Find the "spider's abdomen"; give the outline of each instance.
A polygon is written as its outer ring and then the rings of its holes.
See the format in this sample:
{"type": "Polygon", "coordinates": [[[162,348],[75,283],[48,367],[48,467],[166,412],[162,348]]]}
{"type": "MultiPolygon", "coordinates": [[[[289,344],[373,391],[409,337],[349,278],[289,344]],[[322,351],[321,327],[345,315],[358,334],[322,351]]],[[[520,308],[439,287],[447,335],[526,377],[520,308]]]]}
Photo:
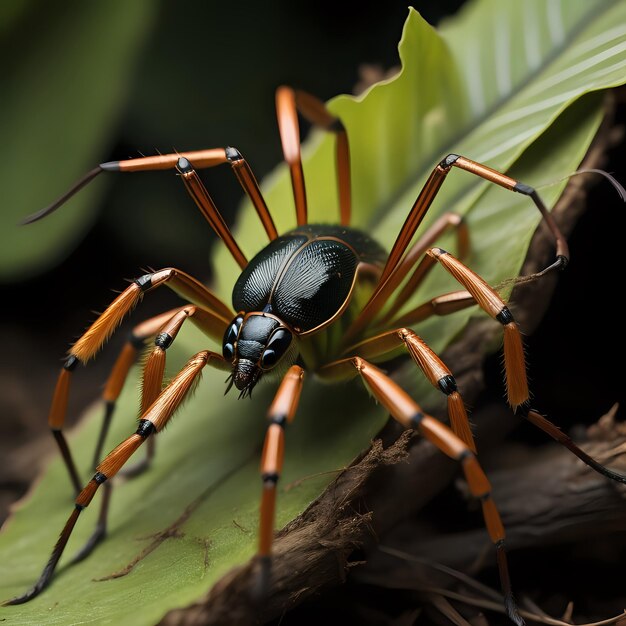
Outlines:
{"type": "Polygon", "coordinates": [[[233,306],[236,311],[262,311],[269,303],[272,312],[299,333],[310,332],[326,324],[344,308],[352,293],[359,264],[379,265],[386,255],[381,247],[363,233],[349,228],[333,226],[307,225],[289,232],[273,241],[250,261],[236,283],[233,292],[233,306]]]}

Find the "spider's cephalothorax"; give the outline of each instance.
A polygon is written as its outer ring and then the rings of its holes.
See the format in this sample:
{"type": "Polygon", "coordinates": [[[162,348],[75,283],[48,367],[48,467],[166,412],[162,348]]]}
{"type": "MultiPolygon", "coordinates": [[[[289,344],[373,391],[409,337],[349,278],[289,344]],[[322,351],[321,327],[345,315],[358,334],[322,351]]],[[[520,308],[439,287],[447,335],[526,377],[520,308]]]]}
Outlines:
{"type": "MultiPolygon", "coordinates": [[[[304,363],[312,369],[319,358],[319,342],[316,338],[337,320],[344,324],[353,317],[346,315],[356,289],[370,283],[367,279],[378,272],[385,258],[384,250],[373,240],[357,230],[345,227],[317,225],[308,225],[291,231],[273,241],[250,261],[236,283],[233,292],[233,308],[239,312],[225,332],[222,346],[223,357],[233,364],[231,383],[241,391],[240,397],[249,396],[261,377],[271,373],[278,378],[301,356],[304,363]]],[[[326,340],[326,352],[337,352],[338,345],[329,345],[326,340]]]]}

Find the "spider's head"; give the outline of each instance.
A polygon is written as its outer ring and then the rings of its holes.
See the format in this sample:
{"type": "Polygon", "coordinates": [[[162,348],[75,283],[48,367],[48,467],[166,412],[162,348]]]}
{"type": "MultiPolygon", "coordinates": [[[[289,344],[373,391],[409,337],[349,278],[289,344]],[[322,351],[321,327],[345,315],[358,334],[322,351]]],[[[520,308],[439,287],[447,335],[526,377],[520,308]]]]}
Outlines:
{"type": "Polygon", "coordinates": [[[249,396],[261,377],[270,373],[280,375],[295,362],[297,355],[297,345],[291,330],[276,316],[263,312],[245,313],[238,314],[225,332],[223,343],[223,355],[226,360],[231,362],[233,367],[231,383],[241,392],[240,397],[249,396]]]}

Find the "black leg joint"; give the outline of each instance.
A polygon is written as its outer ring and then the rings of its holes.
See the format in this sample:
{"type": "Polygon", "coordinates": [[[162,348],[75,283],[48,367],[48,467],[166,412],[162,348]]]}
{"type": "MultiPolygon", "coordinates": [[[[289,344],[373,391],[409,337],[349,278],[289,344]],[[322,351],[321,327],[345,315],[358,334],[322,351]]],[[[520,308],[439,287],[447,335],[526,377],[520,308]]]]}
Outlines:
{"type": "Polygon", "coordinates": [[[341,120],[337,118],[335,118],[332,123],[328,126],[327,130],[331,131],[336,133],[345,132],[345,127],[341,120]]]}
{"type": "Polygon", "coordinates": [[[233,162],[243,160],[243,157],[240,152],[235,148],[229,146],[225,148],[226,159],[227,158],[229,162],[233,162]]]}
{"type": "Polygon", "coordinates": [[[529,196],[534,196],[532,195],[536,193],[534,188],[521,182],[517,182],[515,186],[513,187],[513,191],[529,196]]]}
{"type": "Polygon", "coordinates": [[[467,458],[471,456],[475,456],[473,452],[468,448],[465,449],[465,450],[461,452],[457,460],[457,461],[461,462],[467,458]]]}
{"type": "Polygon", "coordinates": [[[83,505],[77,504],[75,502],[75,509],[81,512],[83,511],[85,507],[83,505]]]}
{"type": "Polygon", "coordinates": [[[514,318],[512,314],[509,309],[505,306],[496,316],[496,320],[502,324],[502,325],[506,325],[514,321],[514,318]]]}
{"type": "Polygon", "coordinates": [[[134,283],[138,285],[143,293],[146,291],[152,286],[151,282],[153,274],[146,274],[134,280],[134,283]]]}
{"type": "Polygon", "coordinates": [[[447,375],[438,380],[438,385],[440,389],[444,394],[449,395],[458,390],[456,382],[452,375],[447,375]]]}
{"type": "Polygon", "coordinates": [[[176,163],[176,167],[177,171],[181,174],[191,174],[194,170],[193,166],[189,160],[185,157],[180,157],[176,163]]]}
{"type": "Polygon", "coordinates": [[[66,360],[63,366],[64,369],[68,371],[73,371],[76,367],[78,365],[79,361],[78,357],[72,354],[70,354],[70,355],[66,360]]]}
{"type": "Polygon", "coordinates": [[[409,419],[412,428],[417,429],[417,428],[424,417],[424,415],[421,411],[417,411],[414,415],[411,416],[410,421],[409,419]]]}
{"type": "Polygon", "coordinates": [[[115,401],[107,400],[109,401],[105,401],[104,406],[105,404],[104,419],[106,421],[111,421],[116,406],[116,402],[115,401]]]}
{"type": "Polygon", "coordinates": [[[270,418],[270,423],[272,424],[276,424],[282,428],[284,429],[287,423],[287,416],[285,415],[278,415],[270,418]]]}
{"type": "Polygon", "coordinates": [[[145,419],[140,419],[138,427],[136,434],[140,436],[145,439],[150,435],[155,432],[155,427],[153,423],[149,420],[145,419]]]}
{"type": "Polygon", "coordinates": [[[517,406],[515,410],[515,414],[520,416],[524,418],[527,418],[530,410],[528,403],[524,403],[518,406],[517,406]]]}
{"type": "Polygon", "coordinates": [[[440,167],[444,168],[445,169],[449,169],[460,157],[460,155],[454,154],[452,153],[448,155],[439,163],[440,167]]]}
{"type": "Polygon", "coordinates": [[[93,477],[93,480],[99,485],[103,484],[108,478],[106,475],[100,472],[96,472],[93,477]]]}
{"type": "Polygon", "coordinates": [[[262,476],[262,480],[264,484],[269,484],[276,485],[279,479],[279,477],[278,473],[273,472],[275,473],[263,473],[262,476]]]}
{"type": "Polygon", "coordinates": [[[167,350],[173,342],[173,337],[169,334],[165,332],[160,332],[157,336],[155,340],[155,346],[162,348],[163,350],[167,350]]]}
{"type": "Polygon", "coordinates": [[[563,255],[558,255],[557,257],[557,261],[559,264],[559,270],[563,270],[568,266],[569,262],[569,258],[563,255]]]}
{"type": "Polygon", "coordinates": [[[109,162],[105,162],[98,165],[99,169],[103,171],[119,171],[121,170],[120,165],[120,161],[111,161],[109,162]]]}

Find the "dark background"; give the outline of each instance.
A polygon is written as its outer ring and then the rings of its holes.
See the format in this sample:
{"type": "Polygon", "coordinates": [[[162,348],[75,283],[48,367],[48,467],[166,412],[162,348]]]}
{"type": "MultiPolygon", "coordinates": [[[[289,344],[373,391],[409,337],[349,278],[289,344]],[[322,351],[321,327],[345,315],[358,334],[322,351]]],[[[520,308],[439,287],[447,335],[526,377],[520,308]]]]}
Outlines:
{"type": "MultiPolygon", "coordinates": [[[[135,66],[130,87],[110,135],[108,150],[98,158],[101,162],[145,153],[233,145],[243,152],[260,179],[281,159],[274,109],[274,89],[283,82],[309,91],[324,99],[353,89],[360,79],[359,66],[364,63],[379,65],[383,71],[397,65],[397,45],[408,10],[404,2],[334,2],[298,3],[282,0],[269,3],[239,3],[161,2],[158,17],[135,66]]],[[[70,343],[111,299],[111,289],[122,289],[126,279],[141,274],[141,268],[176,266],[202,279],[210,277],[209,250],[215,239],[172,175],[153,173],[142,175],[112,177],[99,199],[98,219],[66,258],[38,275],[3,284],[0,312],[0,446],[4,504],[20,496],[38,467],[31,457],[20,457],[19,448],[41,438],[48,446],[46,416],[60,361],[70,343]]],[[[566,429],[584,417],[590,424],[623,396],[620,309],[615,306],[624,229],[624,210],[608,185],[602,184],[593,194],[588,212],[571,238],[572,264],[561,280],[546,319],[528,343],[532,388],[541,408],[566,429]]],[[[3,64],[34,42],[50,20],[82,10],[79,2],[51,3],[30,7],[9,32],[0,33],[3,64]]],[[[119,339],[112,341],[95,364],[83,372],[70,401],[70,421],[96,396],[119,347],[119,339]]],[[[242,193],[227,169],[218,168],[204,177],[217,204],[230,221],[242,193]]],[[[433,24],[462,4],[461,0],[411,3],[433,24]]],[[[608,169],[625,182],[623,143],[612,151],[608,169]]],[[[163,292],[146,300],[142,315],[162,310],[172,296],[163,292]]],[[[501,393],[498,358],[487,364],[496,397],[501,393]]],[[[529,441],[543,439],[527,427],[514,434],[529,441]]],[[[50,169],[63,157],[63,145],[50,157],[50,169]]],[[[60,179],[56,193],[61,194],[73,181],[60,179]]],[[[41,208],[27,206],[24,215],[41,208]]],[[[85,172],[96,163],[85,163],[85,172]]]]}

